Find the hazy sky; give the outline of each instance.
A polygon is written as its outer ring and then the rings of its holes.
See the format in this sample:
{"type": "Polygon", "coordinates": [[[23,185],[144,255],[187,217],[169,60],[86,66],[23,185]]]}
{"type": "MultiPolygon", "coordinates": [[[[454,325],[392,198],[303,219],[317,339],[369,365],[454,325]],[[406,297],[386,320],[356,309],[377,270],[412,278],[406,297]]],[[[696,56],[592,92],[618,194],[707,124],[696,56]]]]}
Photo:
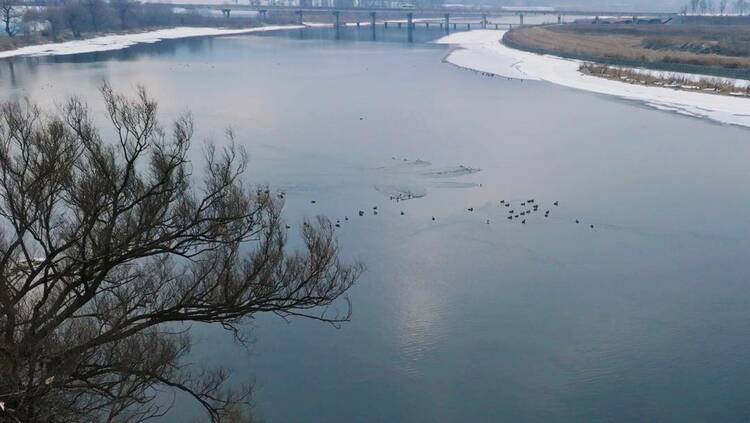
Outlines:
{"type": "MultiPolygon", "coordinates": [[[[585,7],[600,10],[604,9],[609,10],[623,9],[630,10],[636,9],[644,10],[677,11],[689,0],[494,0],[500,4],[517,5],[537,5],[554,6],[559,8],[570,7],[580,8],[585,7]]],[[[488,3],[493,0],[487,0],[488,3]]]]}

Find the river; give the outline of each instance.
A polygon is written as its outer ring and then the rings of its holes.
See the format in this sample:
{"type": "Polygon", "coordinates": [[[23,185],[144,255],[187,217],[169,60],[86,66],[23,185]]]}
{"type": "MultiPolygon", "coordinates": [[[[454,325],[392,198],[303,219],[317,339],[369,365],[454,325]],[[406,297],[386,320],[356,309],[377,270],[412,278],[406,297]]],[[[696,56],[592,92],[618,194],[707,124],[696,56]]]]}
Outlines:
{"type": "MultiPolygon", "coordinates": [[[[292,225],[320,213],[342,221],[338,236],[345,258],[362,260],[369,269],[348,294],[353,306],[352,321],[337,329],[319,322],[260,315],[252,324],[253,342],[249,351],[234,344],[230,336],[217,327],[196,326],[191,361],[229,366],[235,382],[255,381],[256,412],[268,422],[325,422],[744,421],[750,417],[750,147],[749,130],[651,109],[637,103],[538,82],[491,78],[441,62],[448,48],[428,43],[442,34],[437,30],[416,29],[414,43],[406,43],[405,30],[378,28],[373,42],[371,29],[311,29],[268,34],[167,41],[120,51],[0,62],[0,88],[4,98],[28,97],[51,107],[70,95],[81,95],[101,114],[96,89],[104,79],[120,90],[143,84],[159,101],[165,121],[188,109],[194,113],[199,137],[220,140],[225,127],[231,126],[250,154],[249,181],[288,191],[285,216],[292,225]],[[541,207],[539,212],[508,221],[509,212],[530,209],[520,203],[531,198],[541,207]],[[389,198],[403,194],[421,197],[397,202],[389,198]]],[[[183,402],[161,421],[184,422],[196,409],[183,402]]]]}

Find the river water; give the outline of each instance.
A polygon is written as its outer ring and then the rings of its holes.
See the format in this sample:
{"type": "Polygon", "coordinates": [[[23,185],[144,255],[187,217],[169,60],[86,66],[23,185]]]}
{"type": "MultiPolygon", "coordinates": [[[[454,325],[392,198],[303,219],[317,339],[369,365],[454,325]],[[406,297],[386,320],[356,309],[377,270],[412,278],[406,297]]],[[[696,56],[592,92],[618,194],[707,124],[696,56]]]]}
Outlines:
{"type": "MultiPolygon", "coordinates": [[[[200,138],[220,139],[229,124],[252,156],[248,180],[288,191],[285,216],[292,225],[320,213],[342,221],[339,237],[345,258],[362,260],[369,269],[349,294],[355,314],[340,330],[317,322],[261,316],[252,323],[253,342],[250,352],[239,347],[220,328],[197,326],[191,360],[201,364],[226,364],[234,373],[234,382],[255,381],[257,411],[267,422],[746,421],[750,416],[750,147],[749,131],[650,109],[638,104],[536,82],[521,82],[487,77],[440,62],[448,48],[427,43],[441,33],[418,28],[410,44],[403,29],[376,30],[361,28],[336,33],[329,29],[165,42],[114,52],[0,62],[0,88],[5,99],[26,96],[50,107],[72,94],[84,96],[100,112],[95,90],[104,79],[123,90],[143,83],[160,102],[165,121],[188,108],[195,114],[200,138]],[[525,210],[520,201],[534,198],[541,211],[508,221],[509,209],[525,210]],[[411,194],[420,198],[397,202],[389,197],[411,194]]],[[[183,422],[197,410],[183,401],[162,421],[183,422]]]]}

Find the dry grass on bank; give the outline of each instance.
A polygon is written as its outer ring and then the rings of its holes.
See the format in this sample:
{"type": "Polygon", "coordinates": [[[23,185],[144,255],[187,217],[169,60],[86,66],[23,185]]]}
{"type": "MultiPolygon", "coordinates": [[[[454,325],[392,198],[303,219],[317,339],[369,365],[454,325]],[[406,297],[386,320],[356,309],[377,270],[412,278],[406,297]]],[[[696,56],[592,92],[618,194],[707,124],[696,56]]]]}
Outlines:
{"type": "Polygon", "coordinates": [[[656,86],[683,90],[704,92],[743,97],[750,97],[750,86],[740,87],[723,78],[690,78],[684,75],[664,73],[656,73],[635,69],[591,63],[584,63],[578,68],[582,73],[603,78],[635,84],[650,86],[656,86]]]}
{"type": "Polygon", "coordinates": [[[677,25],[643,25],[639,26],[601,25],[563,25],[561,26],[538,26],[517,28],[507,33],[503,41],[515,47],[530,50],[554,52],[563,56],[598,61],[625,61],[630,62],[696,65],[700,66],[729,69],[750,69],[750,29],[722,28],[717,29],[677,25]]]}

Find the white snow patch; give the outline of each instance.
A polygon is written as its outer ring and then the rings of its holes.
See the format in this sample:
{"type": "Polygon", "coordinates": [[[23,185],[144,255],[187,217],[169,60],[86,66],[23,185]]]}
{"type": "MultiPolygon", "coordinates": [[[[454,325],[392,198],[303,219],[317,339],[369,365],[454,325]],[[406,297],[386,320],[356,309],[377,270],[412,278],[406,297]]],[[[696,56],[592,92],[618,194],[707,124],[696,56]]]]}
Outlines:
{"type": "MultiPolygon", "coordinates": [[[[567,87],[639,101],[660,110],[667,110],[690,116],[705,118],[718,122],[750,127],[750,99],[697,92],[682,91],[663,87],[636,85],[579,73],[580,61],[545,55],[541,55],[518,50],[508,47],[500,42],[506,30],[477,30],[451,34],[436,41],[441,44],[451,44],[459,47],[451,52],[444,60],[457,66],[510,78],[546,81],[567,87]]],[[[747,84],[747,81],[738,80],[735,85],[747,84]]]]}
{"type": "Polygon", "coordinates": [[[195,37],[233,35],[279,30],[306,28],[301,25],[287,25],[285,26],[268,26],[251,28],[235,29],[200,27],[179,27],[138,33],[110,35],[81,40],[36,45],[0,52],[0,58],[6,58],[20,56],[66,55],[124,49],[133,45],[143,43],[154,43],[164,40],[195,37]]]}

